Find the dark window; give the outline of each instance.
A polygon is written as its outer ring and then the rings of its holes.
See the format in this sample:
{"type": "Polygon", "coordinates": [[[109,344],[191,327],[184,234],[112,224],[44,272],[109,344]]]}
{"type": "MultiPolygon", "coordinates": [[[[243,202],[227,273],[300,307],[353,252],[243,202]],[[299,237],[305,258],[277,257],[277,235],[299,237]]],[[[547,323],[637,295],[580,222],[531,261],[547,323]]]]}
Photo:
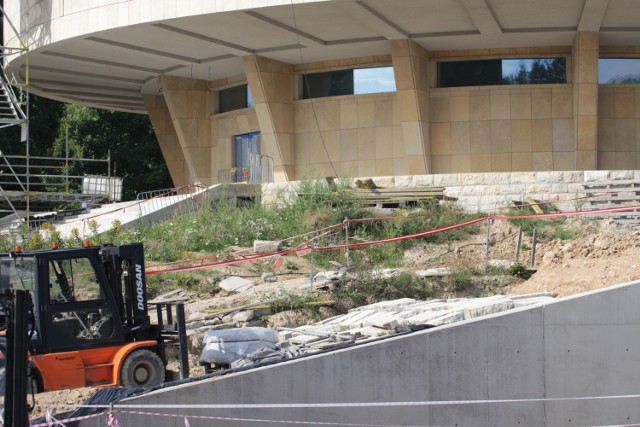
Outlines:
{"type": "Polygon", "coordinates": [[[538,84],[553,83],[566,83],[566,58],[538,58],[534,59],[503,59],[438,62],[438,70],[437,87],[445,87],[477,86],[492,85],[538,84]]]}
{"type": "Polygon", "coordinates": [[[222,113],[235,110],[253,107],[253,101],[251,93],[247,84],[236,86],[218,91],[218,113],[222,113]]]}
{"type": "Polygon", "coordinates": [[[479,60],[475,61],[438,62],[438,87],[455,87],[468,86],[497,85],[501,84],[502,80],[501,75],[501,60],[479,60]]]}
{"type": "Polygon", "coordinates": [[[337,71],[309,74],[303,75],[303,99],[322,97],[348,95],[353,94],[354,87],[353,70],[343,70],[337,71]]]}
{"type": "Polygon", "coordinates": [[[601,58],[598,62],[599,84],[640,84],[640,58],[601,58]]]}
{"type": "Polygon", "coordinates": [[[334,71],[309,74],[303,75],[302,83],[303,85],[303,99],[334,96],[388,92],[396,91],[395,80],[392,66],[375,67],[334,71]]]}

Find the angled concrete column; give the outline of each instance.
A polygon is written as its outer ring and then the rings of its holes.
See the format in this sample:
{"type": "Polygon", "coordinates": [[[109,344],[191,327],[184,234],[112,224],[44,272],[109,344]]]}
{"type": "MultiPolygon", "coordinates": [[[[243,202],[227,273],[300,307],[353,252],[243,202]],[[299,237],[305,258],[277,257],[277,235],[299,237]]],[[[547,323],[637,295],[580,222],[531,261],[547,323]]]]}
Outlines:
{"type": "Polygon", "coordinates": [[[212,171],[212,122],[210,118],[213,100],[212,92],[208,89],[205,81],[169,76],[161,76],[160,80],[163,90],[163,95],[184,157],[187,175],[189,183],[197,183],[208,185],[217,182],[217,171],[212,171]]]}
{"type": "Polygon", "coordinates": [[[293,102],[293,69],[292,65],[268,59],[260,56],[251,55],[243,57],[244,68],[253,98],[261,134],[262,153],[274,159],[274,178],[276,182],[284,182],[295,178],[294,173],[294,145],[293,124],[294,118],[292,100],[293,102]]]}
{"type": "Polygon", "coordinates": [[[599,32],[577,32],[572,48],[573,86],[573,92],[574,146],[575,150],[574,165],[576,170],[597,170],[598,113],[598,69],[599,47],[599,32]]]}
{"type": "Polygon", "coordinates": [[[178,187],[186,185],[190,182],[184,156],[164,98],[162,95],[144,95],[143,98],[149,117],[173,182],[174,186],[178,187]]]}
{"type": "Polygon", "coordinates": [[[399,117],[401,124],[404,142],[404,148],[409,174],[426,174],[431,173],[430,120],[429,115],[429,80],[428,76],[429,64],[429,52],[413,41],[406,39],[391,40],[392,61],[394,69],[399,110],[399,117]]]}

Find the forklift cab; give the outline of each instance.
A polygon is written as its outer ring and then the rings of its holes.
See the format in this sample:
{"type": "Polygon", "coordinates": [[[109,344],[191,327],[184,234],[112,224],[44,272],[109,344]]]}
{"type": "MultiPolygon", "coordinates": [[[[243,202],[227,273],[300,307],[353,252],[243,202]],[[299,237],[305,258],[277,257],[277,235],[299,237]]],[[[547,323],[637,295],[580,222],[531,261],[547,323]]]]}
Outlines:
{"type": "Polygon", "coordinates": [[[28,289],[34,302],[33,323],[30,328],[30,350],[32,355],[109,346],[124,342],[124,335],[115,296],[101,267],[97,248],[32,252],[27,254],[11,253],[0,256],[0,288],[28,289]]]}

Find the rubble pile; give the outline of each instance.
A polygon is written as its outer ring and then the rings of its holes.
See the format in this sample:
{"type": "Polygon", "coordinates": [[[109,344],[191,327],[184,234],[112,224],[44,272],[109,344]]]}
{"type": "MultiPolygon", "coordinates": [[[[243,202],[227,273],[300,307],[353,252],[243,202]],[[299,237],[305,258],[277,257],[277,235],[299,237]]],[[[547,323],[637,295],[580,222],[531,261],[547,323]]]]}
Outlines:
{"type": "Polygon", "coordinates": [[[251,336],[246,336],[245,343],[242,334],[225,331],[211,331],[207,333],[206,345],[201,356],[201,362],[221,366],[237,367],[291,358],[296,356],[334,349],[377,338],[450,324],[530,305],[550,302],[554,299],[548,292],[521,296],[509,296],[499,295],[482,298],[439,299],[424,301],[407,298],[381,302],[352,309],[346,314],[332,317],[314,324],[296,328],[277,328],[280,332],[277,343],[272,339],[264,346],[265,336],[273,336],[268,328],[252,328],[251,336]]]}

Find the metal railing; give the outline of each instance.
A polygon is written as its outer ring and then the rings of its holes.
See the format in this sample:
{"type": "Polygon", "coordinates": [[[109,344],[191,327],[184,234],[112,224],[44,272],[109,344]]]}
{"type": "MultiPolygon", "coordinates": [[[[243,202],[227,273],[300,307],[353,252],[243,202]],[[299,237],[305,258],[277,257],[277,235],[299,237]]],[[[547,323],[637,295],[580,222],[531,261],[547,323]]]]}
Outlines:
{"type": "Polygon", "coordinates": [[[106,175],[111,180],[111,160],[109,152],[107,159],[70,158],[15,155],[6,155],[0,151],[0,185],[7,191],[28,191],[24,183],[28,178],[30,191],[43,191],[49,188],[55,188],[60,192],[69,192],[69,185],[74,182],[81,183],[85,176],[68,174],[70,163],[100,163],[104,164],[106,175]]]}
{"type": "Polygon", "coordinates": [[[218,173],[218,183],[238,183],[242,182],[246,183],[255,184],[274,182],[274,165],[273,158],[255,153],[251,153],[249,157],[249,166],[245,167],[237,167],[229,169],[220,170],[218,173]]]}
{"type": "Polygon", "coordinates": [[[206,187],[202,185],[185,185],[187,186],[143,192],[137,194],[136,199],[140,201],[140,213],[142,217],[154,212],[173,206],[179,214],[191,213],[196,211],[201,203],[201,199],[206,198],[206,192],[201,196],[206,187]],[[182,197],[173,197],[175,196],[184,196],[182,197]]]}

